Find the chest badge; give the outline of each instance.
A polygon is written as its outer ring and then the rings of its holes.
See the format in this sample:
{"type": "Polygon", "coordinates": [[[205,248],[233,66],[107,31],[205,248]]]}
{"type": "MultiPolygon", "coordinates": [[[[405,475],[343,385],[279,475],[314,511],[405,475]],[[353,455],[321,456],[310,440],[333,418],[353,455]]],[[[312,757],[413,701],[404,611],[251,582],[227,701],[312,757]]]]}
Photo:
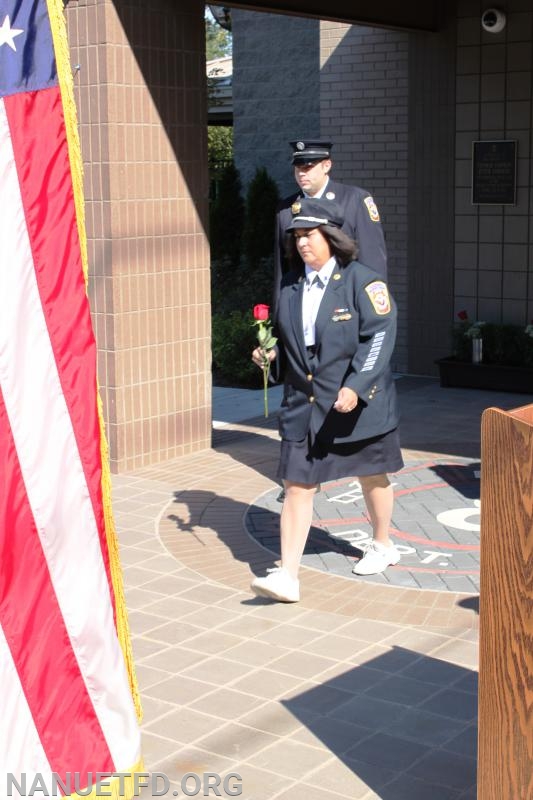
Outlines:
{"type": "Polygon", "coordinates": [[[352,319],[352,315],[353,314],[344,312],[345,313],[335,313],[332,317],[332,321],[334,322],[347,321],[351,319],[352,319]]]}

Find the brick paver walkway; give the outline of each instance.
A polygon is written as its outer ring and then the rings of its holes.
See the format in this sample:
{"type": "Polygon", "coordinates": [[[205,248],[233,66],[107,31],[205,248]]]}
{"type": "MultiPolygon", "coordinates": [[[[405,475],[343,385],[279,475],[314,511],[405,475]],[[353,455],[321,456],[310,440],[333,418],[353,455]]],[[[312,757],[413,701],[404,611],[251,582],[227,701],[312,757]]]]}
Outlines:
{"type": "MultiPolygon", "coordinates": [[[[475,800],[478,596],[445,578],[447,586],[416,588],[366,581],[325,568],[302,568],[302,602],[289,606],[253,597],[248,588],[252,574],[271,566],[275,557],[245,530],[254,514],[277,513],[266,508],[276,493],[277,438],[272,420],[243,423],[217,430],[212,450],[131,474],[114,476],[115,514],[120,540],[135,657],[145,713],[143,736],[146,767],[167,775],[173,796],[184,797],[185,774],[215,772],[228,779],[234,771],[242,777],[242,798],[256,800],[475,800]]],[[[404,434],[406,468],[401,487],[417,478],[425,488],[431,479],[447,496],[426,488],[399,499],[395,520],[398,530],[414,535],[401,513],[432,498],[431,508],[471,507],[476,498],[475,465],[479,456],[479,414],[482,407],[501,404],[501,396],[441,389],[433,382],[406,384],[404,434]],[[423,430],[421,408],[438,413],[429,429],[423,430]],[[430,448],[440,441],[441,451],[430,448]]],[[[353,488],[340,485],[316,499],[317,522],[332,518],[330,498],[353,488]]],[[[402,560],[420,584],[420,553],[438,547],[411,540],[418,561],[402,560]]],[[[450,526],[454,543],[465,544],[470,533],[450,526]]],[[[508,396],[508,407],[526,403],[528,398],[508,396]]],[[[232,796],[220,784],[221,797],[232,796]]],[[[456,552],[446,562],[457,564],[456,552]]],[[[463,518],[477,523],[475,514],[463,518]]]]}

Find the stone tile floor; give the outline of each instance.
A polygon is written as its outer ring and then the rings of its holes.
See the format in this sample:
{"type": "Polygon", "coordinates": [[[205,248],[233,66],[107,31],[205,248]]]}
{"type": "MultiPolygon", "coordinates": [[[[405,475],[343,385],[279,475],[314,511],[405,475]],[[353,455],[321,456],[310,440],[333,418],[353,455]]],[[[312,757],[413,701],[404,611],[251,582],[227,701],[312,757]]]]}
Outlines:
{"type": "MultiPolygon", "coordinates": [[[[209,772],[221,775],[220,797],[241,796],[246,800],[428,800],[473,800],[476,796],[477,680],[478,607],[476,595],[379,585],[307,567],[302,570],[302,602],[291,606],[254,598],[248,588],[251,575],[273,564],[273,557],[244,528],[247,511],[257,498],[274,488],[278,446],[274,418],[225,423],[223,404],[215,404],[216,426],[211,450],[137,472],[113,476],[114,508],[119,537],[137,673],[144,706],[143,738],[146,769],[168,776],[171,796],[217,796],[214,790],[196,784],[209,772]]],[[[404,412],[406,456],[413,458],[430,453],[479,458],[479,415],[487,405],[509,408],[527,404],[529,397],[462,390],[441,390],[435,381],[407,379],[399,392],[404,412]]]]}

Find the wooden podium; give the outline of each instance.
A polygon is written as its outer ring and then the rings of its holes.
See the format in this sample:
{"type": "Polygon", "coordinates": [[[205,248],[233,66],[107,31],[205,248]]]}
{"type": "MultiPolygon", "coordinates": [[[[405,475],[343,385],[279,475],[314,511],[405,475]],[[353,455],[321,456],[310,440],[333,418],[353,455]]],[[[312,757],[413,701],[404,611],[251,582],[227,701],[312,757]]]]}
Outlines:
{"type": "Polygon", "coordinates": [[[533,404],[507,412],[494,408],[487,409],[482,416],[481,459],[481,542],[479,718],[478,753],[478,800],[533,800],[533,404]]]}

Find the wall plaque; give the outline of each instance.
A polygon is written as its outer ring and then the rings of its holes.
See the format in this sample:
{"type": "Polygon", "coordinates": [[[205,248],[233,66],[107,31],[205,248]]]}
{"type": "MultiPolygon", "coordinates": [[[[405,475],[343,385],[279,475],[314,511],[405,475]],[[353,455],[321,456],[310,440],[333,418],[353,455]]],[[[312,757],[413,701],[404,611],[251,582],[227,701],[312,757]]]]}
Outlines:
{"type": "Polygon", "coordinates": [[[472,171],[472,204],[499,205],[503,204],[512,205],[516,203],[516,140],[500,140],[496,141],[473,141],[472,171]]]}

